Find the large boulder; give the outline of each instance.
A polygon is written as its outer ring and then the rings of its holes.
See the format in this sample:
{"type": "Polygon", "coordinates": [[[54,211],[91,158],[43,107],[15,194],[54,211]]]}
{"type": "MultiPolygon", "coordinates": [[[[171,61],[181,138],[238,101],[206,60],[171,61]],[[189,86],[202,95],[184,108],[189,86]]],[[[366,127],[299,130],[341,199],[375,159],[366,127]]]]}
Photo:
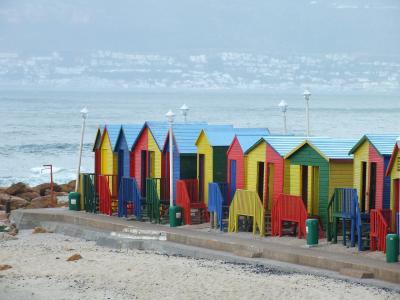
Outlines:
{"type": "Polygon", "coordinates": [[[73,184],[68,183],[64,184],[61,184],[60,187],[62,192],[66,192],[67,193],[71,192],[75,190],[75,182],[74,180],[73,184]]]}
{"type": "Polygon", "coordinates": [[[11,208],[12,210],[25,207],[30,204],[29,203],[28,201],[22,198],[15,196],[10,195],[5,193],[0,193],[0,204],[5,207],[8,200],[9,201],[11,202],[11,208]]]}
{"type": "Polygon", "coordinates": [[[20,194],[18,194],[18,197],[25,199],[25,200],[30,201],[35,198],[40,197],[40,194],[36,192],[32,191],[33,192],[27,192],[20,194]]]}
{"type": "Polygon", "coordinates": [[[45,196],[41,196],[33,199],[27,207],[28,208],[46,208],[50,206],[51,198],[51,196],[49,195],[45,196]]]}
{"type": "Polygon", "coordinates": [[[16,195],[32,191],[33,190],[24,183],[20,182],[17,183],[12,185],[8,188],[4,192],[10,195],[16,195]]]}
{"type": "MultiPolygon", "coordinates": [[[[48,194],[50,190],[50,183],[43,183],[33,188],[34,191],[40,194],[40,196],[45,196],[47,191],[48,194]]],[[[61,191],[61,187],[57,184],[55,183],[54,182],[53,187],[54,192],[59,192],[61,191]]]]}

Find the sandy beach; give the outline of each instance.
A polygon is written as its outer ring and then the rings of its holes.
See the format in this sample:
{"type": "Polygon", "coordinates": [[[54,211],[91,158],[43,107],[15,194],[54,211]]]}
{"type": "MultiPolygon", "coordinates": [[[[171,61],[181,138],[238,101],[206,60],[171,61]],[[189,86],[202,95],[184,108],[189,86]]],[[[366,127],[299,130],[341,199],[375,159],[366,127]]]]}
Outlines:
{"type": "Polygon", "coordinates": [[[172,299],[317,299],[325,298],[336,299],[399,299],[400,295],[395,292],[333,279],[301,274],[287,274],[263,267],[227,264],[221,261],[209,261],[162,255],[156,253],[133,250],[118,251],[101,247],[92,242],[51,233],[32,234],[32,230],[23,230],[13,239],[1,239],[0,244],[0,264],[12,265],[11,269],[0,272],[0,299],[153,299],[157,298],[172,299]],[[67,262],[68,257],[78,253],[83,257],[79,261],[67,262]]]}

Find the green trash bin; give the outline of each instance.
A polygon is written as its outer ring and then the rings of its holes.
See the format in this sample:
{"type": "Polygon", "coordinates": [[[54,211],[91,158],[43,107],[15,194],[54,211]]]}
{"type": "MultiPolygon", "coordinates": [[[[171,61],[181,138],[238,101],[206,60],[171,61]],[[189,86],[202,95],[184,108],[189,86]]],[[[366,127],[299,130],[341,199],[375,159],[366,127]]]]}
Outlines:
{"type": "Polygon", "coordinates": [[[318,243],[318,239],[319,235],[318,228],[318,220],[316,219],[307,219],[306,222],[306,233],[307,245],[311,246],[319,244],[318,243]]]}
{"type": "Polygon", "coordinates": [[[399,236],[396,234],[387,234],[386,239],[386,262],[389,263],[393,263],[398,262],[399,250],[399,236]]]}
{"type": "Polygon", "coordinates": [[[80,210],[80,194],[77,192],[70,192],[69,195],[69,210],[73,210],[78,211],[80,210]]]}
{"type": "Polygon", "coordinates": [[[182,207],[178,206],[171,206],[169,209],[169,219],[170,227],[174,227],[181,226],[182,224],[182,207]]]}

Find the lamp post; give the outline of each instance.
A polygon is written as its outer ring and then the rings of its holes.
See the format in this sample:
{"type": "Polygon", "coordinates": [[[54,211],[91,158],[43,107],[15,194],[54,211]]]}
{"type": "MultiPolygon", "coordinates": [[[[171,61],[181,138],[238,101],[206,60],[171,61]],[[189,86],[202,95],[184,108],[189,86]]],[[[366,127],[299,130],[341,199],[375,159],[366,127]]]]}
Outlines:
{"type": "Polygon", "coordinates": [[[186,104],[183,104],[180,108],[182,114],[184,118],[184,122],[187,123],[187,115],[190,109],[189,108],[186,104]]]}
{"type": "Polygon", "coordinates": [[[286,114],[288,106],[288,105],[285,100],[281,100],[281,101],[278,105],[281,110],[283,114],[284,129],[284,133],[286,136],[287,132],[287,121],[286,114]]]}
{"type": "Polygon", "coordinates": [[[173,125],[175,114],[170,110],[169,110],[166,115],[169,125],[169,176],[170,196],[170,212],[171,214],[171,209],[174,205],[173,198],[174,193],[173,192],[173,129],[173,125]]]}
{"type": "Polygon", "coordinates": [[[310,134],[309,117],[309,101],[311,94],[311,92],[307,89],[306,89],[303,94],[306,102],[306,135],[308,138],[310,134]]]}
{"type": "Polygon", "coordinates": [[[80,171],[82,155],[83,145],[84,133],[86,121],[88,115],[88,111],[86,107],[85,107],[79,112],[81,113],[82,121],[81,136],[79,152],[79,157],[78,164],[76,181],[75,188],[75,192],[78,192],[79,187],[79,183],[80,171]]]}

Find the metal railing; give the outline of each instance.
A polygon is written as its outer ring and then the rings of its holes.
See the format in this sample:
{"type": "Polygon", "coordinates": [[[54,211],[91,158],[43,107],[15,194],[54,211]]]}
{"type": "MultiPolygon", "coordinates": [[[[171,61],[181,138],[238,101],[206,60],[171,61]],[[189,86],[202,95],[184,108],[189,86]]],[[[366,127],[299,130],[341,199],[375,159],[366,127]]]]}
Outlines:
{"type": "Polygon", "coordinates": [[[370,243],[370,247],[372,251],[382,251],[386,253],[386,236],[389,231],[389,227],[387,222],[382,212],[382,210],[378,209],[372,209],[370,212],[370,236],[371,238],[370,243]]]}
{"type": "Polygon", "coordinates": [[[141,199],[140,194],[137,183],[135,178],[129,177],[123,177],[120,181],[120,187],[118,195],[118,217],[128,217],[129,211],[139,219],[141,218],[141,199]]]}
{"type": "Polygon", "coordinates": [[[283,221],[294,222],[298,224],[298,238],[302,237],[306,238],[306,228],[305,224],[308,214],[303,201],[302,197],[298,196],[288,195],[282,194],[273,201],[272,212],[271,211],[272,223],[272,235],[278,236],[282,236],[283,228],[283,221]]]}

